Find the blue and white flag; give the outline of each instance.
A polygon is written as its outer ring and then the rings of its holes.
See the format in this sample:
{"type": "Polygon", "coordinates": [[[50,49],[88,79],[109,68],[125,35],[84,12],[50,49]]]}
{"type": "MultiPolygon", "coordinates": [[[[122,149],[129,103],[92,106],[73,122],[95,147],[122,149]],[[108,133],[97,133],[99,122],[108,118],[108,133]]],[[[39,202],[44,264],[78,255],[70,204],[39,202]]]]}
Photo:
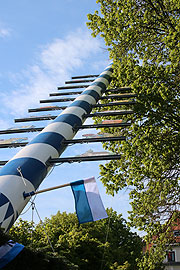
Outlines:
{"type": "Polygon", "coordinates": [[[11,240],[10,239],[7,243],[1,246],[0,247],[0,269],[2,269],[4,267],[10,262],[21,252],[24,247],[24,246],[18,243],[16,243],[11,240]]]}
{"type": "Polygon", "coordinates": [[[107,218],[108,216],[103,205],[101,198],[99,194],[98,188],[94,177],[91,178],[77,181],[70,183],[73,193],[75,200],[75,204],[76,212],[79,222],[79,223],[83,223],[100,220],[100,219],[107,218]]]}

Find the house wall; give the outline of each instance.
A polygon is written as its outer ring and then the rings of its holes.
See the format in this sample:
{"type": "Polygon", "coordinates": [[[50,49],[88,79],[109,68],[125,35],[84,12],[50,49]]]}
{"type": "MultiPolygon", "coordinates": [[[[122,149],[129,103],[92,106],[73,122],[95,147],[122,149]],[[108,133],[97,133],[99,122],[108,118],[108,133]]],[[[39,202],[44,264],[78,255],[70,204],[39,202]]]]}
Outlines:
{"type": "Polygon", "coordinates": [[[180,270],[180,246],[172,246],[172,249],[169,251],[174,251],[175,253],[175,262],[168,262],[167,255],[164,261],[165,266],[165,270],[180,270]]]}

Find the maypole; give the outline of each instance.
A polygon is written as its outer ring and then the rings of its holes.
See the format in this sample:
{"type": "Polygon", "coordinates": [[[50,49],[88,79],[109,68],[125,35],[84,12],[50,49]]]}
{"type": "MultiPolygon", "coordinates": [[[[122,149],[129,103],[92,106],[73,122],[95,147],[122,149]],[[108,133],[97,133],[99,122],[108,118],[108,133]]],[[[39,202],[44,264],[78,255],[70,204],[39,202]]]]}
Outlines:
{"type": "Polygon", "coordinates": [[[47,161],[51,158],[57,158],[62,154],[66,147],[63,143],[63,141],[72,139],[75,135],[77,131],[76,126],[80,126],[86,120],[85,115],[90,113],[92,109],[92,105],[96,104],[110,82],[112,73],[112,64],[110,64],[89,87],[88,87],[61,113],[46,127],[26,146],[13,157],[0,171],[0,227],[7,231],[8,231],[20,214],[28,202],[30,198],[24,198],[23,194],[33,191],[35,192],[52,167],[47,161]]]}

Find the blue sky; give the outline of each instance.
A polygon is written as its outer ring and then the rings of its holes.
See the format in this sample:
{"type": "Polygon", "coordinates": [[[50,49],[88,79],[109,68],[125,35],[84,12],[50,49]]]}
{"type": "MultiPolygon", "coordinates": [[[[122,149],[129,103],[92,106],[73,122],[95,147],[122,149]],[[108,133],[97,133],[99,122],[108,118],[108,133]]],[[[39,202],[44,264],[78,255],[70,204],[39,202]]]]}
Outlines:
{"type": "MultiPolygon", "coordinates": [[[[59,1],[55,0],[48,1],[22,0],[14,1],[6,0],[1,3],[0,14],[0,103],[0,124],[2,129],[14,126],[19,126],[22,124],[14,124],[13,119],[31,115],[27,113],[28,108],[40,107],[39,100],[47,98],[50,92],[56,92],[57,86],[63,86],[65,81],[76,75],[95,74],[102,72],[109,62],[108,53],[103,42],[100,38],[92,38],[89,31],[86,26],[87,18],[87,14],[92,12],[99,7],[94,0],[81,0],[77,1],[69,0],[63,0],[59,1]]],[[[96,177],[98,185],[105,207],[111,207],[126,218],[129,207],[128,193],[124,191],[119,192],[115,197],[110,196],[105,193],[105,189],[99,181],[99,162],[86,162],[77,164],[63,164],[54,168],[52,172],[43,182],[40,189],[94,176],[96,177]]],[[[69,187],[63,189],[49,192],[37,196],[35,202],[39,213],[42,219],[49,217],[59,211],[74,212],[74,203],[71,191],[69,187]]],[[[89,149],[96,151],[101,151],[103,146],[96,144],[70,146],[64,153],[63,156],[73,156],[83,153],[89,149]]],[[[8,149],[0,151],[0,160],[10,159],[20,149],[8,149]]],[[[0,139],[4,139],[12,137],[24,137],[28,136],[30,140],[35,134],[27,134],[1,135],[0,139]]],[[[76,137],[80,137],[86,133],[95,133],[98,131],[92,130],[78,132],[76,137]]],[[[28,220],[32,219],[30,210],[20,217],[28,220]]],[[[40,126],[47,125],[48,121],[44,122],[36,122],[35,125],[40,126]]],[[[36,216],[34,221],[39,222],[36,216]]]]}

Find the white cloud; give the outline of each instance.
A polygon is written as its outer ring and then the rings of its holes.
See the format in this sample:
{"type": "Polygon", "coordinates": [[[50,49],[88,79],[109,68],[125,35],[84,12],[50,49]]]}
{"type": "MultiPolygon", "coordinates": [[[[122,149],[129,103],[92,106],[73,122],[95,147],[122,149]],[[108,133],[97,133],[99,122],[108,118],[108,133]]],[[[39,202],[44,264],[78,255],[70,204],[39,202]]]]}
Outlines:
{"type": "Polygon", "coordinates": [[[77,31],[68,35],[63,39],[56,39],[51,43],[41,48],[40,54],[37,57],[33,66],[29,66],[26,70],[21,72],[21,74],[17,74],[17,78],[21,78],[22,83],[19,88],[12,92],[7,97],[7,94],[2,96],[3,102],[7,108],[9,112],[13,115],[19,116],[24,114],[28,108],[36,104],[37,105],[39,100],[46,97],[50,91],[54,91],[58,85],[63,85],[65,80],[69,79],[72,71],[84,65],[87,57],[94,54],[101,50],[100,47],[100,41],[91,37],[88,32],[84,32],[78,29],[77,31]]]}
{"type": "Polygon", "coordinates": [[[0,129],[5,129],[9,127],[9,124],[7,120],[1,119],[0,120],[0,129]]]}
{"type": "Polygon", "coordinates": [[[0,37],[2,38],[9,37],[11,32],[12,31],[8,28],[5,28],[0,26],[0,37]]]}
{"type": "Polygon", "coordinates": [[[45,49],[42,53],[42,61],[45,66],[46,67],[51,70],[56,71],[61,70],[68,69],[69,71],[82,65],[84,60],[88,55],[94,51],[100,50],[100,42],[95,39],[91,38],[88,32],[83,32],[79,29],[77,32],[69,34],[64,40],[58,39],[57,39],[45,49]]]}

